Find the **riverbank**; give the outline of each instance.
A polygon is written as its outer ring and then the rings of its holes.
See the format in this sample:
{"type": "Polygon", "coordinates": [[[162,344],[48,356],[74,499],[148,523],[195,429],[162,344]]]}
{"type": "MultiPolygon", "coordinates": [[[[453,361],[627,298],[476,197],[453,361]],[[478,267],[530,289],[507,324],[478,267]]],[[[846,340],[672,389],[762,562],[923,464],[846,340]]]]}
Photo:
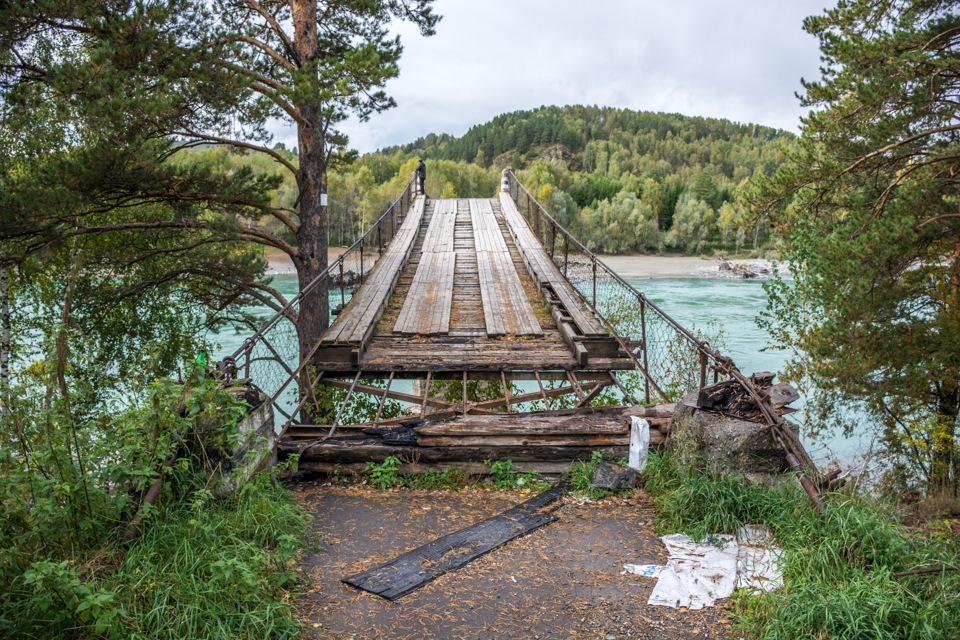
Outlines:
{"type": "MultiPolygon", "coordinates": [[[[266,272],[267,275],[296,275],[296,270],[291,259],[286,253],[276,250],[271,251],[266,251],[264,257],[268,264],[266,272]]],[[[341,253],[345,251],[346,247],[332,246],[328,248],[328,263],[337,259],[341,253]]]]}
{"type": "MultiPolygon", "coordinates": [[[[711,277],[721,277],[725,275],[719,268],[719,262],[716,258],[700,256],[608,255],[598,256],[601,261],[627,280],[666,278],[711,277]]],[[[266,275],[296,275],[296,270],[289,256],[281,251],[267,251],[264,256],[268,264],[266,275]]],[[[768,260],[751,259],[749,260],[730,260],[731,263],[745,265],[758,272],[762,269],[768,269],[772,274],[773,264],[768,260]]],[[[336,260],[347,247],[328,247],[328,263],[336,260]]]]}

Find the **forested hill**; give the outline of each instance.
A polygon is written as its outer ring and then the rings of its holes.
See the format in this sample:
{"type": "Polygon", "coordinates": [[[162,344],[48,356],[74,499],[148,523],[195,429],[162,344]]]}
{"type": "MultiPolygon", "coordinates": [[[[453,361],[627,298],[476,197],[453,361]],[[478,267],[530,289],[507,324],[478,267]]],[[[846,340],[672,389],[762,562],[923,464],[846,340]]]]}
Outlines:
{"type": "Polygon", "coordinates": [[[429,158],[471,162],[484,166],[509,164],[520,170],[539,157],[565,160],[572,171],[600,171],[619,179],[624,172],[646,173],[652,170],[675,172],[707,168],[737,183],[759,168],[767,174],[779,164],[778,142],[795,137],[788,132],[755,124],[739,124],[728,120],[592,106],[550,107],[503,114],[484,124],[474,126],[461,137],[431,134],[405,145],[383,149],[381,153],[391,155],[397,152],[429,158]]]}
{"type": "MultiPolygon", "coordinates": [[[[771,241],[764,222],[745,216],[737,195],[752,175],[771,175],[784,160],[783,148],[795,144],[793,134],[772,128],[717,119],[599,107],[543,107],[505,114],[472,128],[460,138],[431,134],[409,144],[369,153],[330,172],[328,187],[331,243],[347,246],[357,239],[390,204],[410,178],[420,156],[428,160],[427,193],[435,197],[491,197],[499,187],[501,168],[512,167],[524,184],[553,216],[593,250],[604,253],[672,251],[689,253],[734,252],[744,248],[761,250],[771,241]]],[[[217,164],[269,174],[270,161],[229,154],[221,149],[194,149],[193,155],[217,164]]],[[[285,175],[274,199],[277,205],[295,208],[297,189],[292,177],[285,175]]],[[[296,154],[278,145],[275,150],[294,161],[296,154]]],[[[275,234],[286,233],[280,224],[273,220],[275,234]]]]}
{"type": "Polygon", "coordinates": [[[667,250],[699,253],[712,250],[735,251],[745,246],[760,248],[768,238],[763,223],[746,218],[737,204],[737,192],[754,174],[772,175],[784,158],[783,147],[792,145],[796,137],[788,132],[754,124],[739,124],[727,120],[591,106],[548,107],[504,114],[471,129],[461,137],[431,134],[406,145],[384,149],[359,160],[376,175],[399,165],[402,160],[423,156],[440,176],[434,187],[439,195],[475,195],[465,183],[485,187],[487,181],[463,178],[481,169],[493,180],[503,166],[516,169],[520,178],[553,215],[593,249],[606,253],[667,250]]]}

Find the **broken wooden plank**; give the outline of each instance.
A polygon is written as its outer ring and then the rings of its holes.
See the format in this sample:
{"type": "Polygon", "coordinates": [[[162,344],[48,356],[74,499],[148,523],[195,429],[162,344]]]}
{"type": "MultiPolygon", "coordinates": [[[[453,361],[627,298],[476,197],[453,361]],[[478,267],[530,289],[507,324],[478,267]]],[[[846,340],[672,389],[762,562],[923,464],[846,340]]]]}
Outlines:
{"type": "Polygon", "coordinates": [[[566,486],[558,485],[500,514],[454,533],[444,536],[418,548],[403,554],[392,560],[363,572],[342,578],[341,581],[390,600],[394,600],[415,590],[448,572],[461,568],[473,560],[488,553],[515,538],[535,530],[555,520],[555,516],[542,510],[561,498],[566,491],[566,486]]]}

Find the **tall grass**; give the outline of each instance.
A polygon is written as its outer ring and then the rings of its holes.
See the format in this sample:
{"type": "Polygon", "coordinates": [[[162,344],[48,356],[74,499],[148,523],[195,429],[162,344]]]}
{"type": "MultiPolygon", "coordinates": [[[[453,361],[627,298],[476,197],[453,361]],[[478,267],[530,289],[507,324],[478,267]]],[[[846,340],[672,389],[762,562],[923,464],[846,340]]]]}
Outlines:
{"type": "Polygon", "coordinates": [[[146,523],[143,536],[127,550],[109,549],[79,565],[46,563],[37,570],[42,576],[14,586],[0,605],[0,636],[23,638],[295,638],[301,631],[287,595],[300,578],[296,563],[305,531],[305,516],[280,485],[263,474],[229,497],[216,499],[207,491],[196,492],[191,500],[171,504],[164,516],[146,523]],[[92,601],[99,594],[100,605],[92,601]]]}
{"type": "Polygon", "coordinates": [[[960,635],[960,572],[897,577],[892,574],[917,568],[958,565],[960,554],[956,542],[926,538],[901,525],[892,510],[879,501],[862,496],[835,493],[828,496],[826,514],[816,515],[803,492],[791,478],[774,487],[749,486],[741,479],[682,466],[667,455],[652,454],[646,470],[646,488],[654,495],[661,530],[683,531],[698,539],[712,533],[733,533],[744,524],[766,524],[785,553],[783,561],[784,585],[778,590],[763,594],[738,593],[731,610],[742,634],[753,638],[882,639],[891,638],[956,640],[960,635]]]}

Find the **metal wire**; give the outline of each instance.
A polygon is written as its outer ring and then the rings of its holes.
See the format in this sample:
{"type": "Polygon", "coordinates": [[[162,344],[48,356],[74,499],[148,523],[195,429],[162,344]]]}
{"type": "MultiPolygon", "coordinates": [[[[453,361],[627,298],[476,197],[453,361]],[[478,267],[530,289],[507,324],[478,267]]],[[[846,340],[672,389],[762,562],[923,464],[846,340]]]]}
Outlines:
{"type": "Polygon", "coordinates": [[[607,266],[557,222],[546,211],[516,178],[511,170],[506,173],[511,194],[519,209],[557,267],[580,294],[586,304],[622,338],[646,374],[641,376],[621,376],[622,381],[631,380],[637,388],[631,389],[633,396],[651,401],[665,400],[672,401],[713,381],[704,358],[712,359],[714,365],[727,359],[713,352],[705,341],[684,328],[607,266]]]}

